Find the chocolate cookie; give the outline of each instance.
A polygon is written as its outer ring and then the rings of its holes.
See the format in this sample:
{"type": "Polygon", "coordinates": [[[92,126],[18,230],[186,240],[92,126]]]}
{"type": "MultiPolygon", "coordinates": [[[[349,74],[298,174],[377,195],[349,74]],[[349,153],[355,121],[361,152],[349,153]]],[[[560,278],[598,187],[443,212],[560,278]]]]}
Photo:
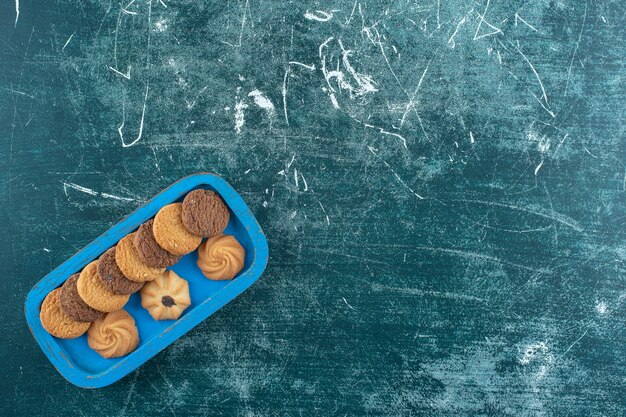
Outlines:
{"type": "Polygon", "coordinates": [[[143,283],[132,281],[126,278],[118,266],[115,259],[116,247],[113,247],[108,250],[99,258],[98,267],[98,274],[102,283],[107,289],[116,294],[125,295],[141,290],[143,283]]]}
{"type": "Polygon", "coordinates": [[[62,310],[70,317],[74,320],[80,322],[92,322],[104,315],[104,313],[92,308],[81,299],[77,290],[77,281],[79,277],[79,274],[74,274],[68,278],[61,288],[60,297],[59,295],[62,310]]]}
{"type": "Polygon", "coordinates": [[[229,210],[219,195],[213,191],[202,189],[197,189],[187,194],[182,204],[182,221],[185,227],[193,234],[208,238],[223,233],[228,224],[230,216],[229,210]]]}
{"type": "Polygon", "coordinates": [[[153,229],[154,238],[161,247],[171,253],[178,255],[184,255],[194,251],[201,243],[202,237],[191,232],[184,226],[181,215],[182,211],[182,203],[172,203],[161,208],[154,218],[153,229]]]}
{"type": "Polygon", "coordinates": [[[75,321],[65,313],[61,307],[60,298],[61,289],[57,288],[49,293],[44,300],[41,306],[40,315],[40,321],[45,330],[53,336],[58,338],[67,339],[77,338],[86,332],[90,326],[90,323],[75,321]]]}
{"type": "Polygon", "coordinates": [[[151,219],[141,225],[135,234],[134,243],[138,255],[141,261],[150,267],[165,268],[174,265],[181,259],[181,256],[175,255],[167,251],[160,246],[154,238],[153,229],[154,220],[151,219]]]}

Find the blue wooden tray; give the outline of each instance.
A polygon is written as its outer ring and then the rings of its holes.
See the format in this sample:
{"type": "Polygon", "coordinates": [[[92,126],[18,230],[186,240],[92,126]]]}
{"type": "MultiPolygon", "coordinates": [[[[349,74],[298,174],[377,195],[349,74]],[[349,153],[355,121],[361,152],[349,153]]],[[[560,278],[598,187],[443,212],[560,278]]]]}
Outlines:
{"type": "Polygon", "coordinates": [[[70,382],[81,387],[92,388],[104,387],[117,381],[130,373],[244,291],[261,276],[268,262],[268,248],[267,241],[259,225],[241,196],[223,178],[207,173],[200,173],[183,178],[160,193],[47,275],[32,288],[25,301],[25,314],[29,328],[45,354],[60,373],[70,382]],[[198,188],[209,189],[221,195],[231,211],[231,217],[225,233],[234,235],[246,250],[244,270],[232,281],[212,281],[204,277],[196,264],[197,251],[186,255],[171,269],[188,281],[192,303],[178,320],[155,321],[141,305],[139,293],[133,294],[124,309],[134,317],[138,328],[140,341],[138,348],[123,358],[105,359],[88,347],[86,334],[76,339],[66,340],[56,338],[47,333],[42,326],[39,316],[40,306],[47,294],[119,241],[122,237],[135,230],[144,222],[154,216],[160,208],[173,202],[181,201],[188,192],[198,188]]]}

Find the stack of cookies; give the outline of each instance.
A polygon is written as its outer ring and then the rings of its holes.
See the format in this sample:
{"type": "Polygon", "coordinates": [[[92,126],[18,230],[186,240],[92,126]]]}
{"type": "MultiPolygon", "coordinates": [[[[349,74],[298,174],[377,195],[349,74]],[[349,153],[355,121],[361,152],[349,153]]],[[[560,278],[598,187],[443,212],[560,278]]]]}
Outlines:
{"type": "Polygon", "coordinates": [[[233,236],[223,234],[230,218],[229,210],[217,193],[199,188],[187,194],[182,203],[175,203],[162,207],[155,217],[145,222],[134,232],[128,235],[77,274],[70,276],[62,286],[52,291],[45,299],[41,307],[40,316],[43,327],[52,335],[59,338],[76,338],[87,332],[89,346],[105,358],[125,356],[139,345],[138,331],[133,317],[123,309],[132,294],[140,291],[143,306],[155,320],[176,320],[191,303],[188,282],[167,268],[173,266],[185,255],[198,249],[198,267],[207,278],[217,280],[233,279],[244,267],[245,250],[233,236]],[[202,244],[203,237],[208,239],[202,244]]]}

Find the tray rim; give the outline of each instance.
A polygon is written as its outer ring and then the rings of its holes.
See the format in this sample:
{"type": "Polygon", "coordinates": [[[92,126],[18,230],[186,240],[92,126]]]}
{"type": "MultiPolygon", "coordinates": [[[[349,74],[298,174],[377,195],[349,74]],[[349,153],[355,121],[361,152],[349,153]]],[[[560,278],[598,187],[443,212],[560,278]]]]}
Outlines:
{"type": "Polygon", "coordinates": [[[43,352],[60,374],[72,384],[85,388],[100,388],[111,384],[125,377],[229,302],[238,296],[249,287],[263,274],[268,262],[268,246],[266,237],[256,219],[243,199],[230,184],[218,175],[206,172],[200,172],[183,177],[164,189],[126,216],[46,275],[32,287],[26,297],[24,306],[26,319],[29,329],[43,352]],[[254,257],[248,270],[226,285],[186,314],[140,348],[120,360],[116,365],[96,374],[90,373],[75,365],[58,346],[53,337],[43,329],[39,316],[39,307],[49,292],[61,285],[70,274],[74,273],[99,256],[109,247],[117,243],[130,230],[135,228],[152,216],[144,217],[153,210],[175,201],[187,192],[200,185],[208,185],[214,188],[246,229],[254,249],[254,257]]]}

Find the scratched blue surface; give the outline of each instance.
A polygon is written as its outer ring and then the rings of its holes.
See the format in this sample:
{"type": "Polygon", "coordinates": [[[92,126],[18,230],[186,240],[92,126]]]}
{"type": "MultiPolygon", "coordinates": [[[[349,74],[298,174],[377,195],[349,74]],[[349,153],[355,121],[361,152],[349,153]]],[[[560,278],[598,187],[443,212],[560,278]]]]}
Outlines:
{"type": "Polygon", "coordinates": [[[18,21],[14,0],[0,4],[0,196],[5,204],[0,219],[6,238],[0,242],[0,260],[6,272],[0,284],[7,308],[0,308],[0,369],[10,382],[0,382],[3,409],[10,414],[163,415],[443,415],[624,415],[626,210],[625,72],[626,12],[624,1],[460,0],[210,1],[20,0],[18,21]],[[125,379],[102,390],[80,390],[62,379],[39,351],[23,321],[22,300],[35,282],[174,180],[196,171],[216,171],[239,191],[268,237],[271,256],[263,279],[125,379]]]}

